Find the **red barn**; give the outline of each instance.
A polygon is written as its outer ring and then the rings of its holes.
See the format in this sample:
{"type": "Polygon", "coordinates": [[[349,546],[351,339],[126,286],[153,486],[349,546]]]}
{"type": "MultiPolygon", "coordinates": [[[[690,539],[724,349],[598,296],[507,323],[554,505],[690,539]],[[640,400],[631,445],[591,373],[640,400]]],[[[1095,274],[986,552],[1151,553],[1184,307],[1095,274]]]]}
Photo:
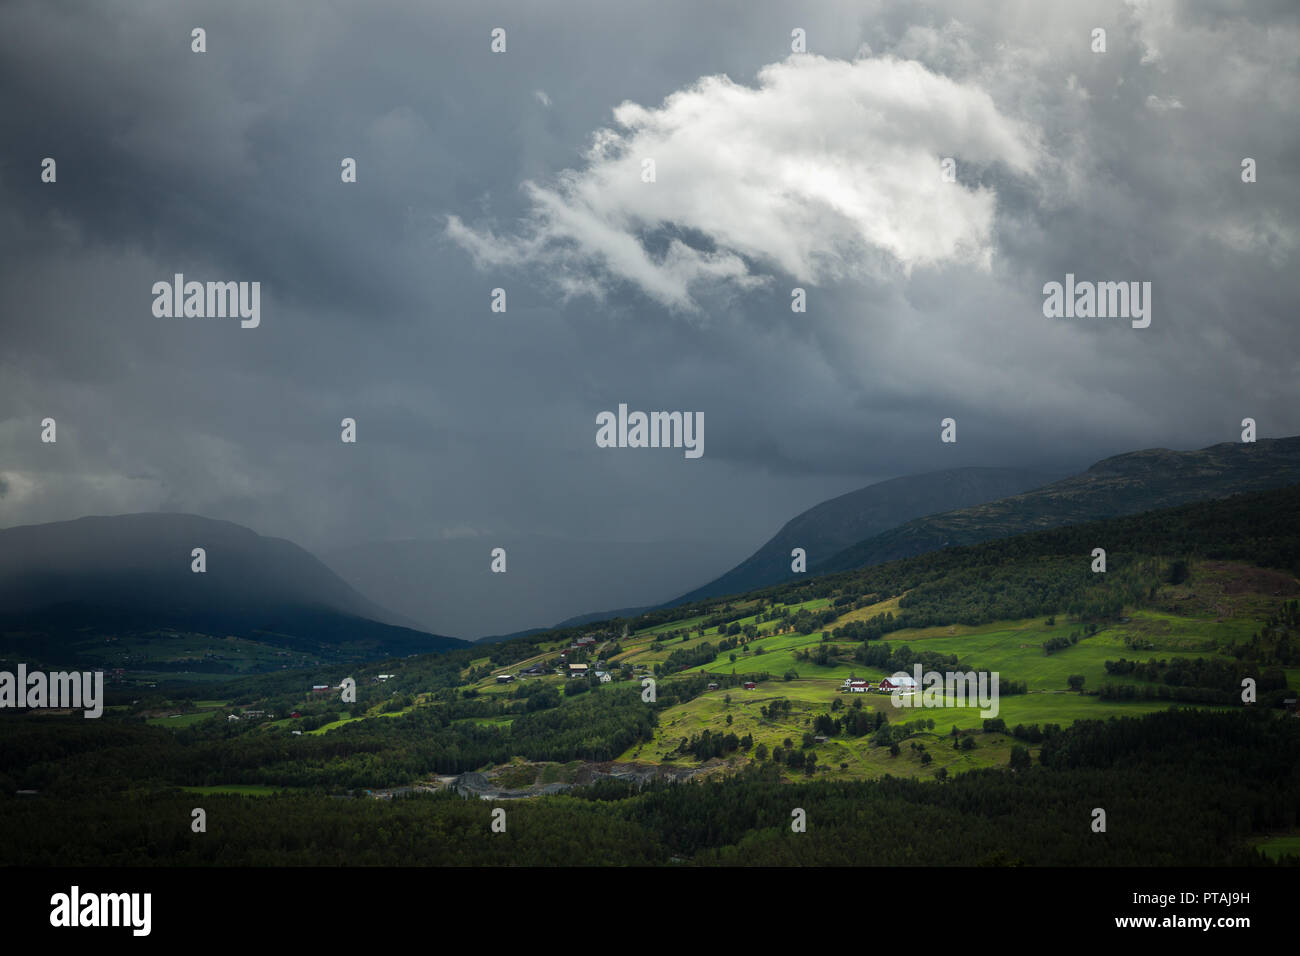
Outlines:
{"type": "Polygon", "coordinates": [[[889,678],[885,678],[880,682],[879,689],[883,692],[891,692],[895,690],[910,691],[914,691],[917,687],[915,680],[911,677],[899,675],[889,678]]]}

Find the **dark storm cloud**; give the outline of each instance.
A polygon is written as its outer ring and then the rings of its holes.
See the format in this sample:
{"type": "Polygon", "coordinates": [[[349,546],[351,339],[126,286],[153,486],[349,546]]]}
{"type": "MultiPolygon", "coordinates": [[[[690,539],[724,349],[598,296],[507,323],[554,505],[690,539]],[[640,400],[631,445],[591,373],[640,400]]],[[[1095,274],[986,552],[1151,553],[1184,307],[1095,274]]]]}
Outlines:
{"type": "MultiPolygon", "coordinates": [[[[321,548],[376,538],[501,531],[607,539],[721,538],[741,556],[794,513],[828,496],[892,475],[964,464],[1075,464],[1143,445],[1192,447],[1235,438],[1243,415],[1258,418],[1262,436],[1300,432],[1295,400],[1296,14],[1285,6],[1109,4],[1053,10],[937,4],[745,4],[743,17],[732,6],[568,4],[193,5],[124,3],[71,8],[28,1],[0,8],[0,83],[12,96],[1,122],[0,207],[4,524],[157,508],[203,512],[321,548]],[[502,244],[529,234],[535,211],[524,182],[555,190],[565,170],[594,182],[586,148],[624,100],[658,112],[667,97],[715,74],[757,90],[761,68],[786,60],[793,26],[807,29],[810,50],[832,62],[871,56],[918,62],[960,96],[982,96],[1040,147],[1026,162],[963,158],[961,189],[990,189],[986,261],[920,255],[909,274],[869,242],[863,255],[882,266],[801,278],[758,245],[736,253],[755,284],[702,280],[689,285],[696,310],[669,307],[641,282],[590,260],[519,256],[482,266],[446,232],[450,217],[502,244]],[[1152,281],[1157,299],[1151,329],[1043,319],[1041,285],[1065,276],[1152,281]],[[623,402],[634,408],[704,411],[705,458],[595,448],[595,414],[623,402]],[[263,324],[153,318],[150,286],[172,276],[261,281],[263,324]],[[58,445],[40,444],[38,422],[48,414],[60,421],[58,445]],[[959,444],[939,445],[939,419],[958,418],[959,444]],[[59,160],[57,186],[37,181],[42,156],[59,160]],[[809,288],[808,314],[789,312],[791,286],[809,288]],[[508,53],[487,52],[491,27],[508,28],[508,53]],[[339,443],[339,420],[358,419],[358,445],[339,443]],[[1259,161],[1260,182],[1240,183],[1241,157],[1259,161]],[[342,157],[358,159],[358,183],[338,182],[342,157]],[[489,291],[507,288],[509,312],[489,313],[489,291]],[[1088,50],[1091,27],[1108,29],[1108,53],[1088,50]],[[189,52],[191,27],[207,29],[208,53],[189,52]]],[[[880,137],[935,147],[955,137],[939,100],[923,115],[900,110],[880,137]]],[[[667,225],[707,250],[728,240],[685,214],[667,225]]],[[[818,114],[817,96],[807,103],[809,130],[834,137],[838,117],[818,114]]],[[[683,176],[716,175],[706,148],[683,176]]],[[[604,213],[623,200],[596,189],[593,208],[604,213]]]]}

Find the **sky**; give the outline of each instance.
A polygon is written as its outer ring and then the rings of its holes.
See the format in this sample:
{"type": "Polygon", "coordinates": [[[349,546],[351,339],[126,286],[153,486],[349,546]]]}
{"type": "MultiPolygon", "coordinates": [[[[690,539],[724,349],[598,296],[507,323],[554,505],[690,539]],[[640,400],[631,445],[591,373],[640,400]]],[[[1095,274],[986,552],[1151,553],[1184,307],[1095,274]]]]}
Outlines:
{"type": "Polygon", "coordinates": [[[708,541],[741,560],[795,514],[829,497],[897,475],[974,465],[1062,468],[1145,447],[1195,448],[1239,439],[1244,416],[1267,438],[1300,433],[1296,344],[1300,8],[1291,2],[1208,3],[617,2],[70,3],[12,0],[0,6],[0,204],[0,527],[154,509],[202,513],[323,551],[372,540],[530,534],[603,541],[708,541]],[[153,286],[179,272],[189,280],[260,282],[260,322],[155,316],[153,286]],[[1151,323],[1044,316],[1044,284],[1080,280],[1151,283],[1151,323]],[[597,414],[628,409],[703,413],[705,450],[597,447],[597,414]],[[356,419],[356,443],[339,440],[344,417],[356,419]],[[940,441],[940,421],[955,419],[957,442],[940,441]],[[56,419],[57,442],[40,441],[44,418],[56,419]],[[356,182],[342,182],[343,158],[356,159],[356,182]],[[192,51],[193,28],[206,30],[206,52],[192,51]],[[43,158],[56,160],[56,181],[42,182],[43,158]],[[1243,159],[1254,159],[1256,182],[1242,182],[1243,159]]]}

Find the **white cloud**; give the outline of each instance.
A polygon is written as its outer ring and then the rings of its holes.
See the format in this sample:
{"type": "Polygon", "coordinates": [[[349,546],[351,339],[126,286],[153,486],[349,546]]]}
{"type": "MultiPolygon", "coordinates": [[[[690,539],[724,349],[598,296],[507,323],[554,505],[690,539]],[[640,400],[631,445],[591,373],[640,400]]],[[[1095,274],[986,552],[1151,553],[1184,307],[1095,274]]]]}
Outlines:
{"type": "Polygon", "coordinates": [[[1183,109],[1183,105],[1176,96],[1171,96],[1162,98],[1150,93],[1147,97],[1145,103],[1147,109],[1157,112],[1165,112],[1183,109]]]}
{"type": "Polygon", "coordinates": [[[1023,175],[1032,172],[1041,154],[1036,130],[1004,116],[983,89],[936,74],[918,62],[890,57],[845,61],[802,55],[760,69],[756,88],[738,84],[723,76],[709,76],[670,96],[657,109],[626,102],[613,111],[617,128],[597,131],[582,169],[564,171],[553,184],[523,183],[532,208],[520,234],[500,235],[449,216],[447,233],[482,266],[543,265],[569,293],[599,294],[611,281],[628,281],[669,308],[694,309],[693,287],[701,283],[753,286],[778,271],[808,284],[957,262],[987,268],[992,253],[996,196],[988,186],[967,186],[963,170],[998,163],[1023,175]],[[958,162],[958,183],[942,182],[939,162],[950,155],[958,162]],[[655,160],[656,182],[642,182],[642,160],[655,160]]]}

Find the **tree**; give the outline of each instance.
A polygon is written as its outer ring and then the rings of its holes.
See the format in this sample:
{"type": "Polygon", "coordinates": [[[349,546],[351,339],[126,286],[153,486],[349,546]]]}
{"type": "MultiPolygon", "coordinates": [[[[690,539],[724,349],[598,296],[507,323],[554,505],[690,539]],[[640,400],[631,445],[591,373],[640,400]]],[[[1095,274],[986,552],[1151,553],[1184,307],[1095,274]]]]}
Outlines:
{"type": "Polygon", "coordinates": [[[1014,770],[1027,769],[1031,766],[1031,759],[1029,749],[1021,745],[1015,745],[1011,748],[1009,764],[1010,768],[1014,770]]]}
{"type": "Polygon", "coordinates": [[[1067,682],[1070,689],[1074,691],[1081,691],[1085,682],[1085,675],[1072,675],[1068,677],[1067,682]]]}
{"type": "Polygon", "coordinates": [[[1188,563],[1186,560],[1180,559],[1173,562],[1169,572],[1169,583],[1173,585],[1181,584],[1189,578],[1190,574],[1188,563]]]}
{"type": "Polygon", "coordinates": [[[896,757],[901,753],[901,749],[896,741],[890,745],[890,754],[892,757],[896,757]]]}

